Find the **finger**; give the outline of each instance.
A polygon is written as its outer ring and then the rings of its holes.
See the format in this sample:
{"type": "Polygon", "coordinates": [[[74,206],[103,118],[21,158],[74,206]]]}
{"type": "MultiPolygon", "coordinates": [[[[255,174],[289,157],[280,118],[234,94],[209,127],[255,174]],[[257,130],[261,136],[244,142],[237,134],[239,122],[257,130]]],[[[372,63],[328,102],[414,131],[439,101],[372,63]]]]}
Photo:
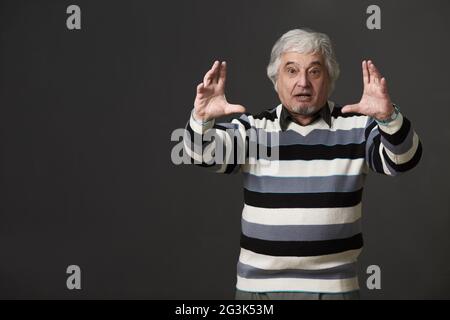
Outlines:
{"type": "Polygon", "coordinates": [[[225,110],[225,112],[227,115],[235,113],[245,113],[246,111],[245,107],[241,105],[237,104],[228,104],[225,110]]]}
{"type": "Polygon", "coordinates": [[[218,61],[215,61],[211,68],[205,75],[203,81],[203,83],[205,87],[208,86],[211,82],[213,78],[214,72],[218,64],[218,61]]]}
{"type": "Polygon", "coordinates": [[[367,61],[365,60],[363,60],[362,64],[363,80],[363,84],[365,85],[369,83],[369,73],[367,67],[367,61]]]}
{"type": "Polygon", "coordinates": [[[381,87],[382,92],[385,94],[389,93],[388,92],[387,87],[387,82],[385,77],[382,77],[380,81],[381,87]]]}
{"type": "Polygon", "coordinates": [[[196,90],[197,94],[202,94],[204,91],[204,84],[203,82],[198,85],[197,86],[196,90]]]}
{"type": "Polygon", "coordinates": [[[348,105],[344,106],[341,110],[342,113],[359,113],[359,106],[358,104],[354,104],[352,105],[348,105]]]}
{"type": "Polygon", "coordinates": [[[373,63],[374,62],[370,61],[369,68],[371,79],[373,78],[373,80],[377,83],[379,83],[381,78],[381,75],[376,67],[373,63]]]}
{"type": "Polygon", "coordinates": [[[213,83],[217,83],[219,79],[219,76],[221,67],[221,63],[218,61],[216,61],[213,66],[212,68],[212,72],[211,77],[213,83]]]}
{"type": "Polygon", "coordinates": [[[218,84],[222,86],[224,86],[226,81],[226,78],[227,66],[225,61],[224,60],[221,64],[219,79],[218,84]]]}

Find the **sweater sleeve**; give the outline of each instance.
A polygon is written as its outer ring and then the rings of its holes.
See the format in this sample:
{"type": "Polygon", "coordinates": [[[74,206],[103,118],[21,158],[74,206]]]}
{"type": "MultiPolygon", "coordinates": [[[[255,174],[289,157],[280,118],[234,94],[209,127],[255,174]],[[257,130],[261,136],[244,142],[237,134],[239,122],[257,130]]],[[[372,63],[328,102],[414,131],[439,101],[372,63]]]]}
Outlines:
{"type": "Polygon", "coordinates": [[[379,124],[373,118],[369,117],[366,126],[365,134],[366,140],[366,161],[370,169],[376,172],[387,175],[394,176],[412,169],[418,164],[422,154],[422,147],[421,142],[417,134],[414,130],[409,120],[400,113],[396,119],[385,125],[379,124]]]}
{"type": "Polygon", "coordinates": [[[240,169],[240,165],[245,163],[248,155],[248,143],[247,130],[251,128],[248,116],[244,114],[228,123],[221,123],[217,124],[212,120],[202,125],[194,119],[191,112],[190,120],[187,123],[183,140],[184,142],[184,151],[191,163],[208,169],[218,173],[237,173],[240,169]]]}

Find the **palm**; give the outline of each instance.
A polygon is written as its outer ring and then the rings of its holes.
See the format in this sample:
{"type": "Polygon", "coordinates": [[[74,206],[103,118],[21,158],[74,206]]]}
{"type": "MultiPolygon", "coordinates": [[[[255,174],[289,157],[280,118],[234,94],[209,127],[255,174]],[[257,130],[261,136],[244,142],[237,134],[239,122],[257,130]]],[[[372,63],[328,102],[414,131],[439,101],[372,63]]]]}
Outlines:
{"type": "Polygon", "coordinates": [[[363,61],[362,67],[363,69],[363,78],[364,88],[362,97],[359,103],[345,106],[342,110],[342,112],[354,112],[359,113],[380,119],[384,118],[394,110],[387,90],[387,86],[385,78],[381,76],[374,64],[370,61],[363,61]]]}
{"type": "Polygon", "coordinates": [[[226,77],[226,63],[222,62],[221,64],[216,61],[210,70],[205,74],[203,82],[197,86],[197,93],[194,104],[195,110],[195,118],[202,120],[208,120],[218,118],[222,116],[234,113],[240,113],[245,112],[245,108],[242,106],[228,103],[224,93],[226,77]]]}

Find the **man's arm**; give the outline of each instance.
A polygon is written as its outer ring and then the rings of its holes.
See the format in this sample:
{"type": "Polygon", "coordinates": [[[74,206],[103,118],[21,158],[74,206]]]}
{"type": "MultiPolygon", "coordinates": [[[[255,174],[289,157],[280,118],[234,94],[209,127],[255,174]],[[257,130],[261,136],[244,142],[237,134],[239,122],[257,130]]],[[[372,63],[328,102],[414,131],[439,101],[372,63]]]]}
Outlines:
{"type": "Polygon", "coordinates": [[[422,146],[419,138],[408,119],[399,112],[397,118],[387,124],[378,124],[375,119],[369,118],[366,128],[366,162],[373,171],[384,174],[393,176],[407,171],[415,167],[418,163],[422,154],[422,146]]]}
{"type": "Polygon", "coordinates": [[[394,120],[390,120],[391,116],[399,110],[395,110],[388,93],[386,79],[382,76],[371,60],[362,62],[362,68],[364,88],[363,95],[359,103],[343,107],[342,113],[351,112],[362,114],[369,116],[365,131],[366,145],[366,160],[370,168],[377,172],[389,175],[396,175],[414,168],[420,160],[422,153],[422,146],[418,136],[414,131],[409,120],[400,113],[396,116],[394,120]]]}

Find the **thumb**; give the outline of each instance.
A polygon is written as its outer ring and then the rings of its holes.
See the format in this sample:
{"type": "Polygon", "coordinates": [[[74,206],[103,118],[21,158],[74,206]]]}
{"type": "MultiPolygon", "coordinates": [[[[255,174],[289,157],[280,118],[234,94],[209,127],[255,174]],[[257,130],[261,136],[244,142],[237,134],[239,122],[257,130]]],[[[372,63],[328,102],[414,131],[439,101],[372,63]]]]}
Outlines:
{"type": "Polygon", "coordinates": [[[227,116],[228,114],[239,113],[245,113],[246,111],[245,107],[241,105],[237,104],[228,104],[226,110],[225,109],[227,116]]]}
{"type": "Polygon", "coordinates": [[[342,113],[358,113],[359,109],[359,105],[358,104],[354,104],[352,105],[348,105],[344,106],[341,110],[342,113]]]}

